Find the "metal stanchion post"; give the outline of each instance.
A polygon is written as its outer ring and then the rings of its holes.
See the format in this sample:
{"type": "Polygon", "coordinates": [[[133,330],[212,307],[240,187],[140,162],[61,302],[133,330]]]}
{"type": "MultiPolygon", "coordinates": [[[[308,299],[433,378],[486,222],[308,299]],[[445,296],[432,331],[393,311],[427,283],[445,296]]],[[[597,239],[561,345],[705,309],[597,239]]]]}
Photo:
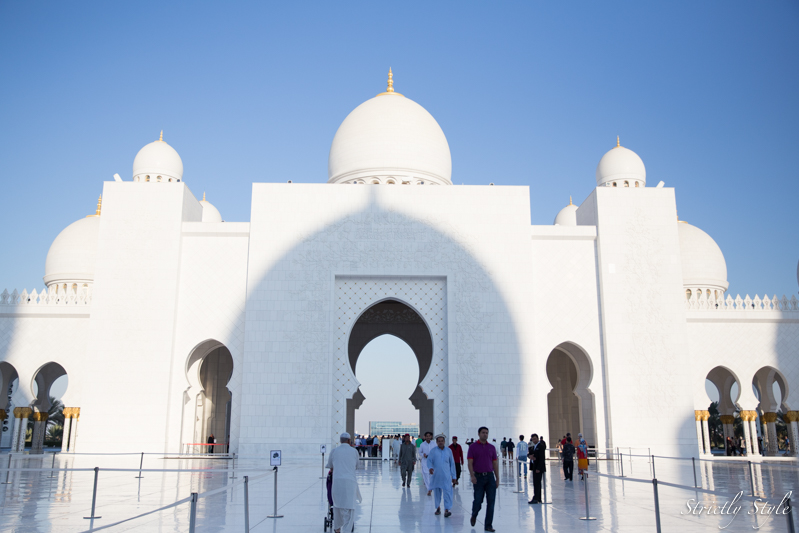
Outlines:
{"type": "Polygon", "coordinates": [[[793,509],[790,498],[787,498],[787,508],[788,510],[786,514],[788,522],[788,529],[789,533],[795,533],[795,526],[793,518],[793,509]]]}
{"type": "Polygon", "coordinates": [[[198,497],[198,493],[194,492],[192,494],[191,492],[190,512],[189,533],[195,533],[196,523],[196,514],[198,497]]]}
{"type": "Polygon", "coordinates": [[[234,479],[236,478],[235,473],[235,466],[236,456],[235,451],[232,455],[232,467],[233,465],[232,474],[230,478],[230,479],[234,479]]]}
{"type": "Polygon", "coordinates": [[[754,478],[752,466],[752,462],[748,460],[748,465],[750,480],[750,484],[752,496],[754,497],[755,495],[754,478]]]}
{"type": "Polygon", "coordinates": [[[620,477],[626,477],[624,476],[623,467],[623,453],[621,452],[619,452],[619,458],[620,468],[621,472],[620,477]]]}
{"type": "Polygon", "coordinates": [[[92,520],[102,518],[99,516],[95,516],[96,501],[98,480],[99,472],[99,467],[94,467],[94,482],[92,502],[91,512],[91,516],[87,517],[84,517],[84,519],[90,519],[92,520]]]}
{"type": "Polygon", "coordinates": [[[277,515],[277,495],[278,479],[277,481],[278,475],[278,468],[276,465],[274,468],[275,475],[274,473],[274,510],[273,515],[268,515],[267,518],[280,518],[284,515],[277,515]]]}
{"type": "Polygon", "coordinates": [[[552,503],[547,501],[547,487],[546,489],[547,472],[545,471],[543,472],[542,473],[542,484],[543,496],[543,500],[540,504],[547,504],[552,503]]]}
{"type": "Polygon", "coordinates": [[[655,506],[656,524],[656,529],[657,533],[661,533],[661,526],[660,515],[659,502],[657,482],[657,478],[653,478],[652,483],[653,483],[654,497],[655,506]]]}
{"type": "Polygon", "coordinates": [[[580,517],[580,520],[596,520],[596,518],[590,516],[589,507],[589,501],[588,478],[588,472],[586,471],[584,476],[585,490],[585,497],[586,517],[580,517]]]}
{"type": "Polygon", "coordinates": [[[141,453],[140,467],[139,471],[139,475],[134,478],[136,479],[141,479],[143,478],[142,474],[143,462],[144,456],[144,452],[141,453]]]}
{"type": "Polygon", "coordinates": [[[325,469],[325,454],[324,452],[320,455],[322,455],[322,471],[323,475],[318,479],[325,479],[326,477],[324,473],[325,469]]]}
{"type": "Polygon", "coordinates": [[[517,490],[513,491],[513,493],[522,493],[524,492],[521,487],[521,478],[519,474],[520,474],[521,468],[521,463],[518,464],[516,476],[517,480],[517,490]]]}
{"type": "Polygon", "coordinates": [[[51,478],[55,477],[54,474],[55,467],[55,463],[56,453],[58,452],[53,452],[53,455],[51,469],[51,473],[49,477],[51,478]]]}
{"type": "Polygon", "coordinates": [[[654,455],[651,455],[652,472],[653,478],[654,480],[656,477],[655,463],[655,459],[654,455]]]}
{"type": "Polygon", "coordinates": [[[692,458],[693,474],[695,486],[695,488],[698,488],[696,473],[696,469],[695,460],[696,460],[693,456],[692,458]]]}
{"type": "Polygon", "coordinates": [[[9,481],[10,477],[10,472],[12,459],[12,455],[10,451],[9,450],[8,458],[9,458],[8,462],[7,471],[6,481],[1,484],[10,484],[11,482],[9,481]]]}
{"type": "Polygon", "coordinates": [[[244,476],[244,508],[245,516],[244,514],[245,526],[245,533],[249,533],[249,516],[248,493],[248,476],[244,476]]]}

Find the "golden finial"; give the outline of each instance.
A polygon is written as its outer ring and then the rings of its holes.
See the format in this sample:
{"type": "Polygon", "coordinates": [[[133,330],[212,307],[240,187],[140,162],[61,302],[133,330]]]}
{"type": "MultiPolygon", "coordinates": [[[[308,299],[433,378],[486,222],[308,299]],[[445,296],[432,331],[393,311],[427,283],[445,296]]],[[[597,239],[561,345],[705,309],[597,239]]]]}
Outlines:
{"type": "Polygon", "coordinates": [[[203,197],[202,201],[206,201],[206,194],[204,191],[203,196],[203,197]]]}
{"type": "Polygon", "coordinates": [[[572,196],[570,196],[570,201],[569,205],[573,205],[572,200],[572,196]]]}
{"type": "Polygon", "coordinates": [[[620,146],[620,142],[618,134],[617,137],[617,143],[616,147],[619,147],[620,146]]]}
{"type": "Polygon", "coordinates": [[[88,215],[87,218],[92,217],[99,217],[101,214],[101,212],[102,196],[100,195],[98,199],[97,207],[96,212],[94,215],[88,215]]]}
{"type": "Polygon", "coordinates": [[[160,135],[159,141],[163,142],[163,130],[161,130],[160,135]]]}
{"type": "Polygon", "coordinates": [[[378,96],[383,95],[393,95],[402,96],[401,94],[394,91],[393,84],[393,73],[391,68],[389,68],[388,81],[387,85],[387,89],[385,92],[378,94],[378,96]]]}

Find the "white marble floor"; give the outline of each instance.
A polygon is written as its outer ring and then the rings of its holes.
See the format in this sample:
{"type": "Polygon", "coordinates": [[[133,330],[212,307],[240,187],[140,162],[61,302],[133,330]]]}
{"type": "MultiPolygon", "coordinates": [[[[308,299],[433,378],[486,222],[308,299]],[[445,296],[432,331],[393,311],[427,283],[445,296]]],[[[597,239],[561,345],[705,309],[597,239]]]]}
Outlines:
{"type": "MultiPolygon", "coordinates": [[[[203,472],[144,472],[143,479],[135,479],[136,471],[103,471],[107,468],[138,468],[139,455],[113,456],[60,455],[55,460],[59,468],[100,468],[96,521],[84,520],[90,513],[94,473],[90,471],[50,472],[10,472],[8,484],[0,485],[0,532],[57,532],[102,531],[185,532],[189,531],[189,502],[108,528],[102,527],[160,508],[187,497],[193,492],[203,493],[240,481],[244,474],[253,479],[249,489],[250,530],[256,532],[300,532],[321,531],[327,508],[320,457],[293,458],[285,455],[279,473],[278,511],[284,518],[266,518],[272,512],[274,479],[265,459],[243,458],[236,461],[236,479],[230,479],[233,462],[225,459],[167,459],[159,455],[146,455],[145,469],[199,469],[203,472]]],[[[550,505],[528,505],[529,494],[513,494],[516,487],[508,466],[502,465],[503,481],[497,496],[494,526],[500,532],[545,531],[655,531],[653,485],[590,475],[589,488],[590,510],[596,521],[582,521],[585,511],[585,485],[578,480],[566,483],[552,461],[547,495],[550,505]]],[[[433,501],[422,488],[419,471],[411,489],[401,489],[398,467],[378,461],[362,461],[359,480],[363,501],[356,511],[356,532],[482,532],[484,509],[475,528],[468,525],[473,493],[466,477],[455,491],[453,515],[449,518],[434,515],[433,501]]],[[[758,517],[749,514],[752,505],[746,501],[737,516],[688,516],[686,502],[693,498],[721,505],[732,498],[722,495],[715,496],[660,485],[659,490],[662,532],[718,531],[721,525],[727,531],[741,531],[788,532],[786,516],[758,517]]],[[[199,500],[196,532],[240,532],[244,530],[243,486],[239,484],[231,489],[199,500]]],[[[751,494],[747,462],[701,462],[697,468],[698,482],[705,488],[732,495],[740,490],[751,494]]],[[[799,485],[799,470],[792,462],[775,465],[755,465],[755,491],[777,500],[799,485]]],[[[655,460],[658,480],[694,486],[691,461],[655,460]]],[[[651,479],[652,469],[647,458],[625,459],[624,474],[634,478],[651,479]]],[[[13,468],[50,468],[52,455],[19,457],[13,461],[13,468]]],[[[619,473],[619,464],[599,461],[599,473],[619,473]]],[[[531,478],[522,487],[532,492],[531,478]]],[[[7,455],[1,455],[0,465],[7,465],[7,455]]]]}

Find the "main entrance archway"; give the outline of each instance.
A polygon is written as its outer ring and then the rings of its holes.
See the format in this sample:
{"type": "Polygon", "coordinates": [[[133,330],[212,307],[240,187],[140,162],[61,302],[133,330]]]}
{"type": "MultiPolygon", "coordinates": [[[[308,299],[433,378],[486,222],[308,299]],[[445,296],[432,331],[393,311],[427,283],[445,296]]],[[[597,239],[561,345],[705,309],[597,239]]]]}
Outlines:
{"type": "Polygon", "coordinates": [[[598,446],[597,438],[594,394],[589,388],[592,378],[592,365],[586,353],[578,346],[570,342],[565,342],[554,348],[547,359],[546,370],[552,389],[547,395],[548,405],[550,439],[554,443],[570,432],[575,440],[578,433],[582,433],[589,446],[598,446]]]}
{"type": "MultiPolygon", "coordinates": [[[[387,334],[395,336],[405,342],[413,351],[419,364],[419,374],[417,386],[410,398],[419,413],[421,431],[449,433],[446,278],[440,277],[336,277],[336,334],[333,340],[333,375],[332,388],[333,402],[331,436],[335,442],[342,431],[354,432],[354,412],[364,399],[354,372],[358,357],[365,346],[376,337],[387,334]]],[[[390,377],[391,367],[386,366],[386,376],[390,377]]]]}
{"type": "MultiPolygon", "coordinates": [[[[409,398],[419,413],[419,421],[420,435],[427,431],[433,431],[434,401],[426,396],[420,385],[430,368],[432,362],[433,344],[430,332],[421,316],[414,309],[403,303],[392,299],[388,299],[373,305],[364,312],[356,322],[349,337],[348,354],[350,367],[354,374],[360,354],[371,341],[383,335],[392,335],[402,340],[410,347],[417,359],[419,372],[416,388],[409,398]]],[[[352,399],[347,399],[347,431],[351,434],[355,434],[355,410],[366,400],[359,387],[352,399]]],[[[386,378],[390,380],[391,368],[390,363],[385,366],[386,378]]]]}

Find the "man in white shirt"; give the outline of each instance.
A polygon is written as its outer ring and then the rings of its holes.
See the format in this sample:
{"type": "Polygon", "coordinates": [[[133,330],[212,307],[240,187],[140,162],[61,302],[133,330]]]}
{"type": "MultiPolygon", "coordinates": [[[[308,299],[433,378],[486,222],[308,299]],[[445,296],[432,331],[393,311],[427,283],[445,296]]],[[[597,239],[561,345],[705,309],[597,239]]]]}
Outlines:
{"type": "Polygon", "coordinates": [[[353,530],[355,502],[361,500],[355,475],[359,460],[358,450],[351,446],[351,436],[345,432],[340,435],[341,445],[335,448],[330,454],[327,466],[333,473],[331,493],[333,501],[334,516],[333,527],[335,533],[341,533],[342,530],[348,533],[353,530]]]}
{"type": "Polygon", "coordinates": [[[520,477],[522,476],[522,465],[524,468],[524,476],[527,476],[528,445],[524,440],[524,436],[520,434],[519,438],[519,442],[516,446],[517,475],[520,477]]]}
{"type": "Polygon", "coordinates": [[[424,433],[424,440],[421,444],[419,449],[420,453],[423,477],[426,489],[428,490],[428,497],[433,493],[430,485],[430,479],[429,468],[427,465],[427,458],[430,452],[436,445],[431,442],[433,435],[430,431],[424,433]]]}

